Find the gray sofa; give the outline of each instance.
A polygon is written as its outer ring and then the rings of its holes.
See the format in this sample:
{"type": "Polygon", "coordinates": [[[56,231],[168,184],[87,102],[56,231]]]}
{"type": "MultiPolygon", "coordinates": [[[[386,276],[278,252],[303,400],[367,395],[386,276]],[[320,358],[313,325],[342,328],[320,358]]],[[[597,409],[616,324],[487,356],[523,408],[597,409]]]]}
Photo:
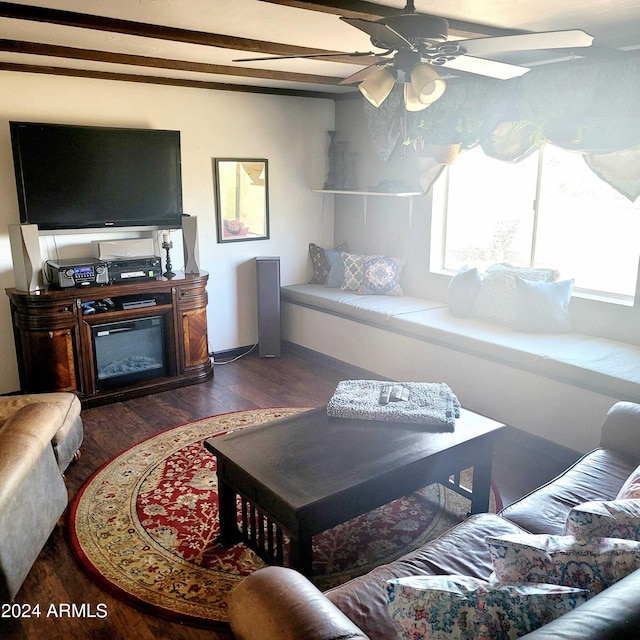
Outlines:
{"type": "MultiPolygon", "coordinates": [[[[443,535],[399,559],[323,593],[296,571],[281,567],[267,567],[248,576],[231,594],[229,606],[229,618],[234,635],[240,640],[342,640],[349,639],[394,640],[398,635],[387,609],[386,580],[394,577],[442,574],[458,574],[488,580],[492,567],[485,537],[526,532],[561,534],[568,514],[573,506],[592,500],[613,500],[629,475],[640,465],[640,404],[619,402],[609,411],[602,426],[600,447],[588,453],[558,477],[504,509],[500,515],[482,514],[472,516],[443,535]]],[[[636,640],[640,635],[640,568],[570,612],[525,636],[529,640],[636,640]]]]}
{"type": "Polygon", "coordinates": [[[17,396],[0,397],[0,603],[13,601],[36,559],[67,506],[68,496],[63,476],[65,470],[78,453],[83,437],[82,421],[80,415],[80,404],[75,395],[68,393],[52,393],[17,396]]]}

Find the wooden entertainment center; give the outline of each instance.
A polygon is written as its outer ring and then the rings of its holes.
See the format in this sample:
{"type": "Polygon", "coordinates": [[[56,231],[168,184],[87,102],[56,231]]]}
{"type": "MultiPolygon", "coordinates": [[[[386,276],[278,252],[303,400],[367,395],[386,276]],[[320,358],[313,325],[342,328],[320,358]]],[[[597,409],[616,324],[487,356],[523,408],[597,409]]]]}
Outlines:
{"type": "Polygon", "coordinates": [[[6,289],[10,302],[21,388],[24,393],[67,391],[76,393],[85,408],[205,381],[213,378],[213,370],[209,354],[206,310],[208,273],[202,272],[196,275],[179,273],[174,277],[98,286],[77,287],[61,289],[52,287],[33,292],[6,289]],[[164,367],[157,375],[153,373],[144,380],[106,385],[98,374],[99,366],[96,349],[96,337],[109,334],[101,328],[147,320],[158,328],[164,367]],[[87,302],[109,299],[110,305],[98,304],[96,310],[88,312],[87,302]],[[143,301],[136,307],[126,303],[134,299],[143,301]]]}

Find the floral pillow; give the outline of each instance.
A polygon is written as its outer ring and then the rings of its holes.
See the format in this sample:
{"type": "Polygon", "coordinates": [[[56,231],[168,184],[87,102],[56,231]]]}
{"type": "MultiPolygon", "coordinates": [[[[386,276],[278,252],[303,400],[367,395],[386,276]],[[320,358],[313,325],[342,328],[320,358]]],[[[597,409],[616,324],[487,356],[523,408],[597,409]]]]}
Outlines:
{"type": "Polygon", "coordinates": [[[374,294],[394,296],[403,296],[404,294],[399,281],[402,269],[406,261],[404,259],[383,257],[370,257],[363,260],[362,273],[362,281],[357,293],[362,294],[374,294]]]}
{"type": "Polygon", "coordinates": [[[640,465],[634,471],[627,479],[618,493],[615,500],[626,499],[640,499],[640,465]]]}
{"type": "Polygon", "coordinates": [[[432,639],[462,640],[473,638],[488,640],[503,640],[517,638],[534,630],[578,606],[586,600],[588,592],[584,590],[554,585],[541,584],[531,585],[492,585],[476,578],[461,576],[417,576],[394,579],[387,582],[388,608],[403,640],[432,639]]]}
{"type": "Polygon", "coordinates": [[[565,526],[565,534],[574,536],[578,538],[603,537],[618,538],[640,541],[640,499],[624,499],[613,501],[590,501],[574,507],[569,514],[565,526]]]}
{"type": "Polygon", "coordinates": [[[541,534],[513,534],[500,537],[486,537],[494,569],[492,581],[500,583],[536,583],[540,582],[588,589],[592,594],[597,594],[640,567],[640,542],[610,538],[579,539],[572,536],[561,536],[541,534]]]}

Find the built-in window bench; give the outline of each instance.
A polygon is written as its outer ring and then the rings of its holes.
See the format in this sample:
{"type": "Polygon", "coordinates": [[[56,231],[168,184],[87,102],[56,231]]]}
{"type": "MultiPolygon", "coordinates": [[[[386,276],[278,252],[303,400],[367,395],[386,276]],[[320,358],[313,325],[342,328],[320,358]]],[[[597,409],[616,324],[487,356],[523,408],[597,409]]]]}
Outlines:
{"type": "Polygon", "coordinates": [[[283,339],[377,373],[390,379],[447,382],[467,408],[576,450],[586,451],[597,446],[602,417],[613,403],[619,400],[640,401],[640,346],[574,333],[520,333],[501,325],[475,318],[456,318],[444,303],[407,296],[360,295],[310,283],[281,287],[283,339]]]}

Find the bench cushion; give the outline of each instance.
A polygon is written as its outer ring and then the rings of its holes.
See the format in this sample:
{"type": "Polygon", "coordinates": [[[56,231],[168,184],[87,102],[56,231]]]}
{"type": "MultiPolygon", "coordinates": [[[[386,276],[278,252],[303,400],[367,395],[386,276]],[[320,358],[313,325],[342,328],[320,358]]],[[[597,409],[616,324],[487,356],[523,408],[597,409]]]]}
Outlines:
{"type": "Polygon", "coordinates": [[[482,318],[462,318],[454,316],[444,303],[412,297],[394,297],[375,295],[363,295],[326,288],[321,285],[290,285],[281,288],[281,295],[283,300],[372,325],[407,336],[476,356],[520,368],[540,376],[559,381],[621,400],[640,401],[640,346],[578,333],[530,333],[520,332],[482,318]]]}

